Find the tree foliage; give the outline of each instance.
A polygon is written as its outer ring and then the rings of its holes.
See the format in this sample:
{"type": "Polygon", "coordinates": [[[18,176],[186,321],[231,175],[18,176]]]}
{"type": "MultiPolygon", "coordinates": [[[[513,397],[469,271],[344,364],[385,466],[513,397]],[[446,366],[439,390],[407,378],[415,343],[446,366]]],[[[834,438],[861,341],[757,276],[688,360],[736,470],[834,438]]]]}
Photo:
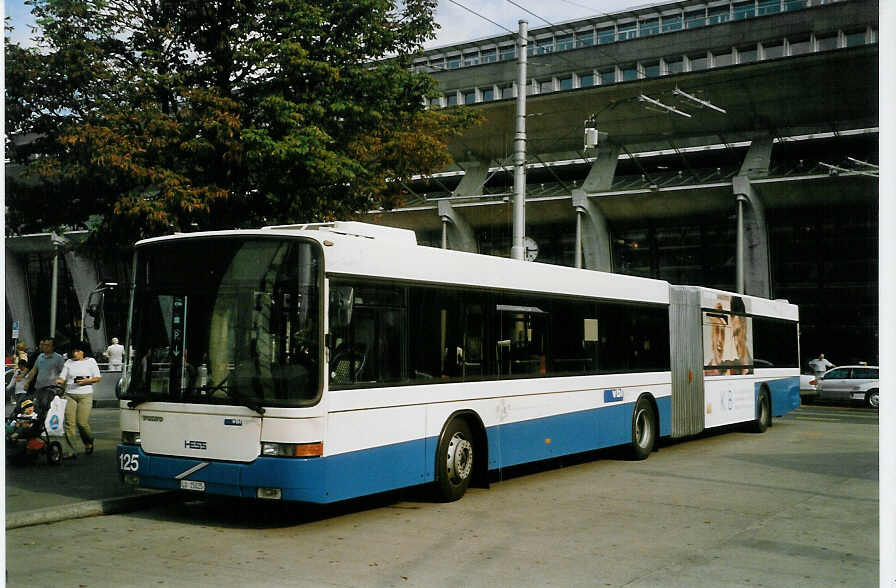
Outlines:
{"type": "Polygon", "coordinates": [[[7,228],[21,232],[80,226],[97,219],[97,234],[132,241],[138,237],[182,231],[349,218],[358,212],[400,204],[400,184],[413,174],[430,173],[449,163],[444,140],[476,120],[467,110],[430,111],[423,108],[424,98],[436,92],[432,78],[410,71],[410,58],[434,35],[433,0],[327,0],[319,3],[290,0],[179,1],[175,0],[33,0],[33,12],[41,29],[36,48],[23,48],[6,40],[7,155],[19,167],[7,176],[7,228]]]}

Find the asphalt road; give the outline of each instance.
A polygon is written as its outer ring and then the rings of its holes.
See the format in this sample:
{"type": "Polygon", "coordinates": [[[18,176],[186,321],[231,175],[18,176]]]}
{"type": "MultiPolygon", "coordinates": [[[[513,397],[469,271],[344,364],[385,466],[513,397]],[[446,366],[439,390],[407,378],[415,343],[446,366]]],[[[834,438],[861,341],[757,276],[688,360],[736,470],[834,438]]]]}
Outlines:
{"type": "Polygon", "coordinates": [[[14,586],[452,586],[689,586],[878,586],[878,424],[876,411],[832,406],[809,406],[776,422],[764,435],[733,431],[665,444],[645,462],[631,462],[612,451],[506,471],[487,489],[471,489],[461,501],[448,504],[431,503],[419,488],[327,507],[193,498],[140,512],[74,520],[7,530],[8,585],[14,586]]]}

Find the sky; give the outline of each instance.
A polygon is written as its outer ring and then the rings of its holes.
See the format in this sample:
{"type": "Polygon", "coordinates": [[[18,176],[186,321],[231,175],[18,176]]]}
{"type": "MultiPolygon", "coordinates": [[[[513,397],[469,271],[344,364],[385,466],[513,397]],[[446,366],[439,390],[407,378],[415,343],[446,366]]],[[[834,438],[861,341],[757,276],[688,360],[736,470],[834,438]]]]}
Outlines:
{"type": "MultiPolygon", "coordinates": [[[[518,6],[506,0],[447,0],[440,0],[436,12],[436,21],[440,26],[437,39],[426,44],[427,48],[463,42],[518,31],[518,20],[527,20],[530,28],[538,28],[546,25],[613,12],[653,3],[646,0],[550,0],[513,0],[518,6]],[[461,5],[471,10],[464,9],[461,5]]],[[[10,17],[10,24],[15,28],[10,35],[12,40],[28,46],[31,33],[29,26],[34,24],[30,14],[30,7],[25,5],[23,0],[7,0],[4,4],[4,15],[10,17]]]]}

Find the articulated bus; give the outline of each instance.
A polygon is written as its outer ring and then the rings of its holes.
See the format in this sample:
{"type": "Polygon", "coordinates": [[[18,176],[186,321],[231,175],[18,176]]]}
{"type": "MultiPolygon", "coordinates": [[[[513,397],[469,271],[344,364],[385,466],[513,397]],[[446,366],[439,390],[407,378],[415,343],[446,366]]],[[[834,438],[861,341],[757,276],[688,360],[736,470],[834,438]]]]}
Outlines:
{"type": "Polygon", "coordinates": [[[427,483],[444,502],[460,498],[471,483],[486,485],[492,470],[612,446],[627,446],[635,460],[648,457],[660,437],[681,438],[737,422],[762,433],[776,417],[799,406],[798,307],[786,302],[655,280],[419,246],[412,231],[351,222],[186,234],[140,241],[135,249],[127,345],[129,352],[119,390],[122,440],[117,453],[124,483],[221,495],[325,503],[427,483]]]}

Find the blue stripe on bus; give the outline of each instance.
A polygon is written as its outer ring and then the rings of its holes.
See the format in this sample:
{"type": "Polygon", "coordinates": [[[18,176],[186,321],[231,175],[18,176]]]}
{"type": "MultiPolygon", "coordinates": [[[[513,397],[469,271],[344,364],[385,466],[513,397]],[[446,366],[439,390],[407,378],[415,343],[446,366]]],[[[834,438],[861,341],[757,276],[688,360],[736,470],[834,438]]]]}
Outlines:
{"type": "MultiPolygon", "coordinates": [[[[210,461],[209,465],[188,476],[189,480],[206,482],[206,492],[230,496],[255,497],[258,487],[281,488],[283,499],[321,503],[333,502],[403,487],[434,481],[437,436],[321,458],[297,459],[261,457],[247,464],[210,461]]],[[[580,452],[628,443],[631,439],[631,420],[634,403],[624,403],[601,408],[508,424],[488,428],[489,468],[494,469],[580,452]]],[[[139,446],[119,445],[119,453],[138,454],[140,484],[145,487],[176,489],[181,486],[176,476],[203,462],[195,459],[146,455],[139,446]]],[[[657,398],[662,435],[669,435],[671,398],[657,398]]]]}
{"type": "MultiPolygon", "coordinates": [[[[800,382],[799,376],[787,377],[774,380],[768,380],[764,382],[769,387],[771,398],[771,410],[773,416],[779,417],[800,406],[800,396],[799,392],[800,382]]],[[[757,396],[761,384],[756,384],[756,390],[757,396]]]]}

